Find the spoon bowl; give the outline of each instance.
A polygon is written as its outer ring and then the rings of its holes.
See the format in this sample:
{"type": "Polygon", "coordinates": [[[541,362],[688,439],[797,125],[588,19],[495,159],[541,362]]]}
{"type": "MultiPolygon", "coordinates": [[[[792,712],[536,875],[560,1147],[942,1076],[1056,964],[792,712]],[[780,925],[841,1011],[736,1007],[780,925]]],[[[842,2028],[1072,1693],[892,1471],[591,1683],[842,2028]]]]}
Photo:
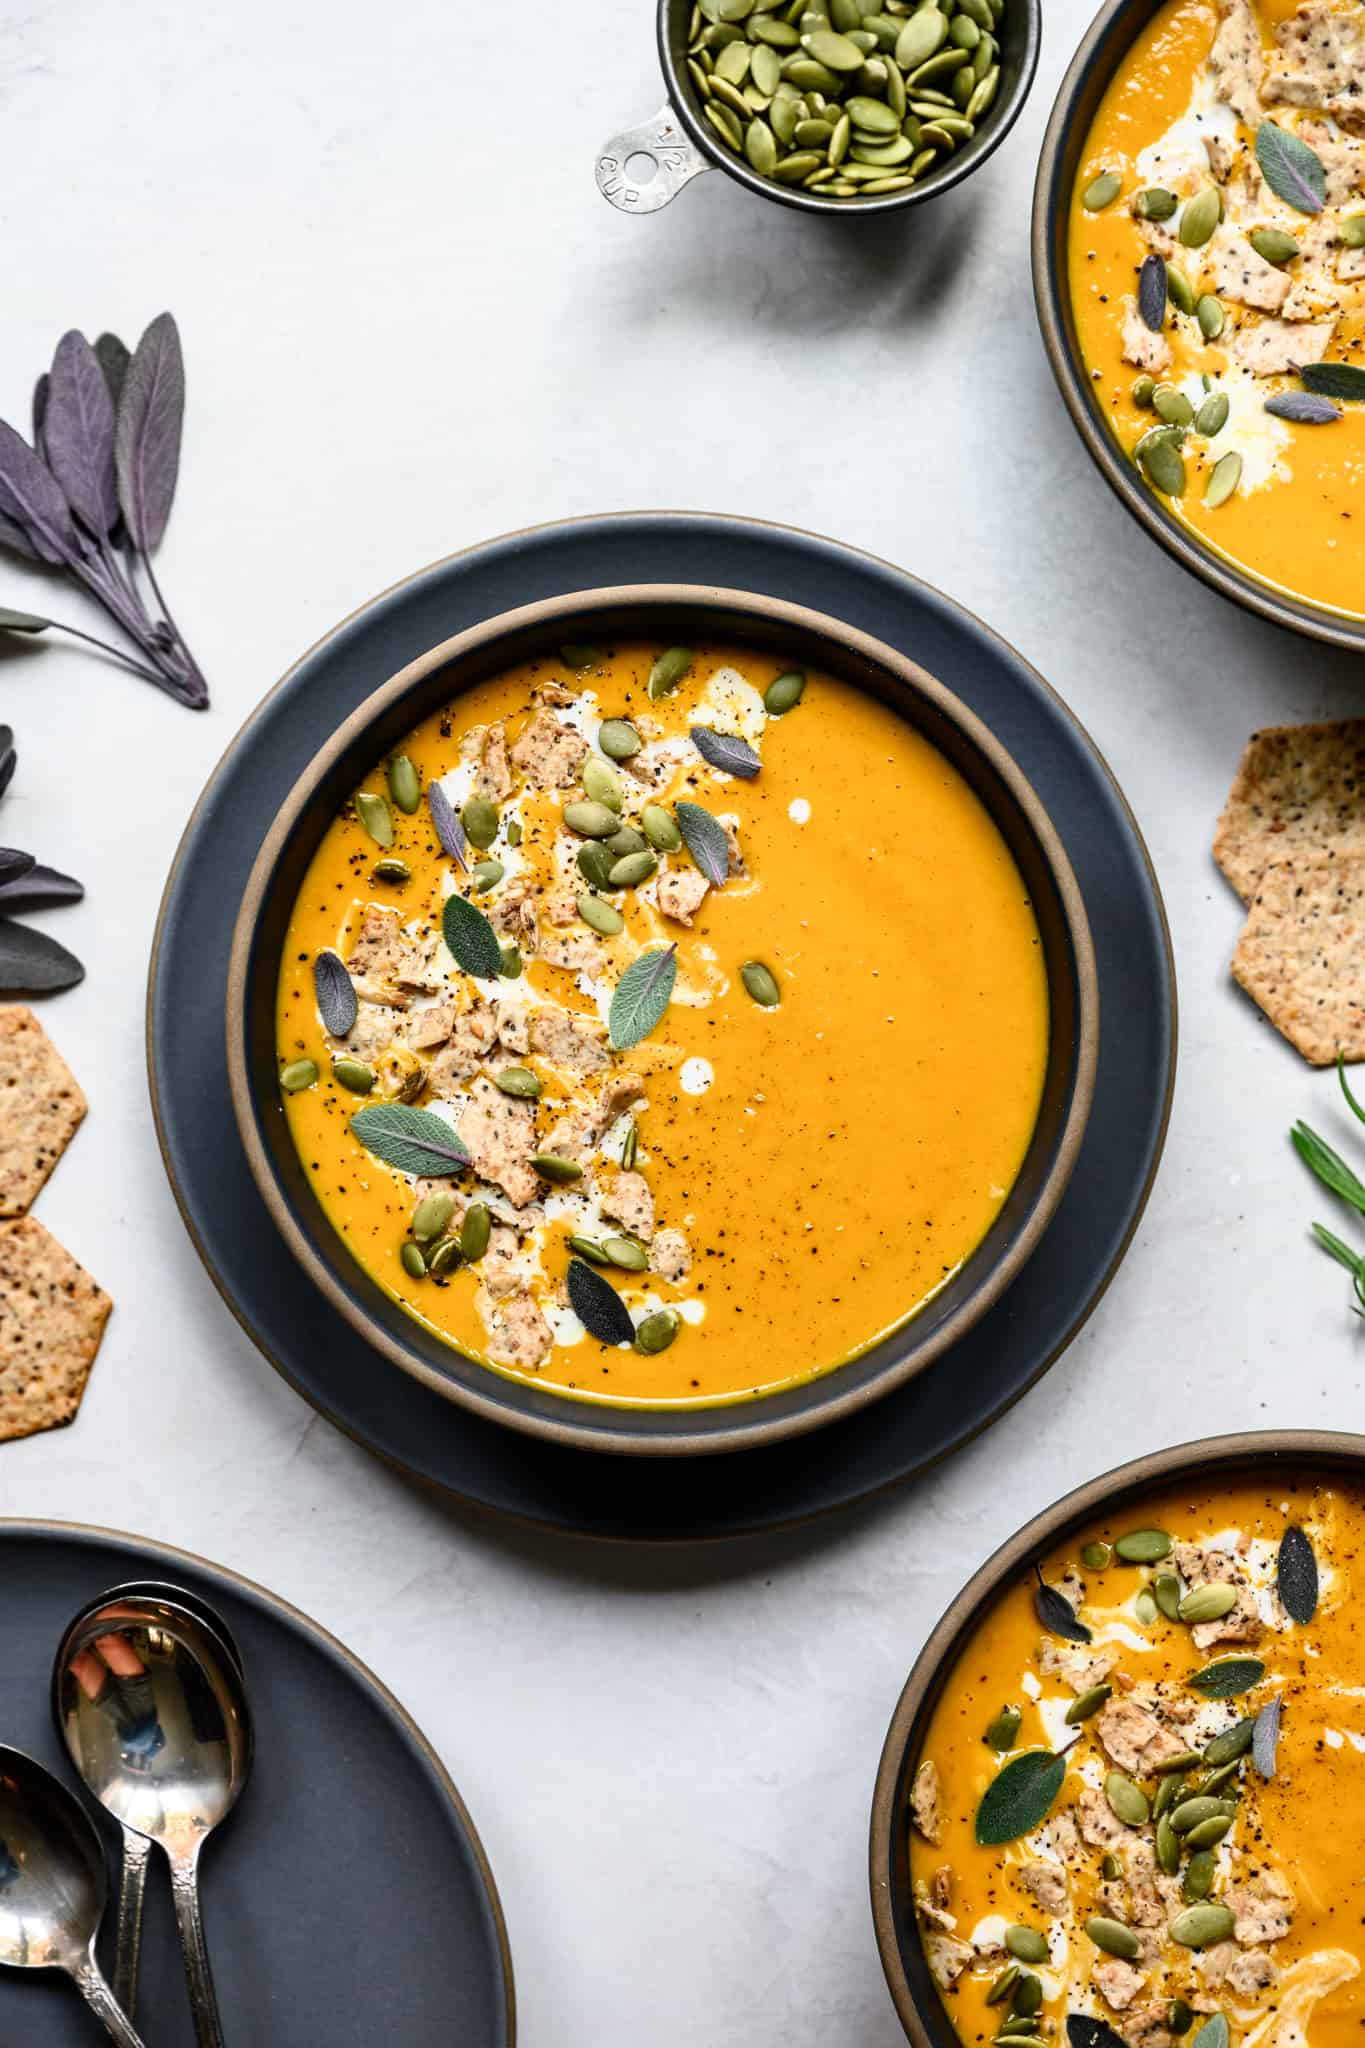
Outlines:
{"type": "Polygon", "coordinates": [[[59,1969],[72,1978],[121,2048],[142,2048],[137,2036],[117,2005],[94,1960],[94,1945],[106,1907],[108,1886],[103,1850],[95,1829],[78,1802],[52,1774],[20,1751],[0,1746],[0,1964],[15,1969],[59,1969]]]}

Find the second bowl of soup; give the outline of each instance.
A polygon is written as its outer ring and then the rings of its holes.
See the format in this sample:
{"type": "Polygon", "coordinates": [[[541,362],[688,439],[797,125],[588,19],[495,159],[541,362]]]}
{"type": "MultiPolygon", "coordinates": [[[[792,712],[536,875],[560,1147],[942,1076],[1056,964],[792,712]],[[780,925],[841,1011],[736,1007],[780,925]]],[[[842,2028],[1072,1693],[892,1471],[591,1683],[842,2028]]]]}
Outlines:
{"type": "Polygon", "coordinates": [[[1096,996],[1085,914],[1056,834],[1017,767],[964,707],[903,657],[818,616],[764,599],[685,590],[587,594],[497,619],[413,664],[348,721],[295,790],[259,860],[237,925],[228,1019],[234,1100],[255,1173],[280,1226],[305,1265],[381,1352],[454,1398],[533,1431],[613,1450],[729,1449],[807,1428],[881,1393],[934,1358],[1006,1287],[1056,1206],[1084,1127],[1096,1059],[1096,996]]]}

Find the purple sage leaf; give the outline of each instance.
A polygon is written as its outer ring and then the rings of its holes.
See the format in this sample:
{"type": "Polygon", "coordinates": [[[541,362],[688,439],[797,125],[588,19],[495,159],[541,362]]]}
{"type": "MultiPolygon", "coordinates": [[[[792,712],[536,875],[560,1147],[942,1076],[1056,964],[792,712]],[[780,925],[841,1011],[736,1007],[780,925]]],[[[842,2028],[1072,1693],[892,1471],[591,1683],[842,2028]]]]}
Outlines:
{"type": "Polygon", "coordinates": [[[1092,1632],[1088,1626],[1080,1621],[1072,1604],[1057,1587],[1047,1584],[1038,1569],[1038,1582],[1034,1596],[1035,1608],[1042,1623],[1050,1632],[1071,1642],[1088,1643],[1092,1640],[1092,1632]]]}
{"type": "Polygon", "coordinates": [[[1263,405],[1266,412],[1296,423],[1307,424],[1327,424],[1341,420],[1343,415],[1340,409],[1325,397],[1309,392],[1285,392],[1267,399],[1263,405]]]}
{"type": "Polygon", "coordinates": [[[112,531],[120,515],[114,455],[115,413],[107,382],[93,348],[83,335],[72,329],[59,341],[48,381],[42,428],[42,446],[47,465],[66,495],[72,509],[93,535],[102,540],[112,531]]]}
{"type": "Polygon", "coordinates": [[[45,371],[36,381],[33,395],[32,410],[33,447],[46,460],[44,443],[44,423],[48,404],[50,379],[45,371]]]}
{"type": "Polygon", "coordinates": [[[1165,325],[1167,298],[1167,275],[1165,261],[1154,253],[1147,256],[1140,269],[1138,283],[1138,307],[1142,320],[1151,331],[1159,333],[1165,325]]]}
{"type": "Polygon", "coordinates": [[[0,513],[0,545],[31,560],[42,561],[46,559],[32,543],[23,527],[0,513]]]}
{"type": "Polygon", "coordinates": [[[1253,1761],[1259,1774],[1267,1780],[1275,1776],[1283,1703],[1282,1698],[1278,1696],[1265,1704],[1256,1715],[1253,1727],[1252,1750],[1253,1761]]]}
{"type": "Polygon", "coordinates": [[[77,551],[77,540],[66,496],[35,452],[11,426],[0,420],[0,515],[19,527],[38,558],[52,564],[67,565],[77,551]]]}
{"type": "Polygon", "coordinates": [[[5,919],[0,919],[0,991],[23,993],[50,993],[74,986],[84,978],[84,967],[75,956],[45,933],[5,919]]]}
{"type": "Polygon", "coordinates": [[[36,862],[23,876],[0,884],[0,917],[40,909],[64,906],[82,900],[85,893],[83,885],[73,878],[36,862]]]}
{"type": "Polygon", "coordinates": [[[729,874],[729,845],[723,827],[702,807],[686,801],[675,804],[675,816],[689,851],[698,868],[715,887],[723,886],[729,874]]]}
{"type": "Polygon", "coordinates": [[[428,804],[433,826],[443,851],[468,873],[467,840],[460,820],[444,791],[437,782],[428,786],[428,804]]]}
{"type": "Polygon", "coordinates": [[[753,748],[740,737],[720,733],[702,726],[694,726],[689,730],[692,742],[707,763],[718,770],[746,780],[755,779],[761,770],[761,760],[753,748]]]}
{"type": "Polygon", "coordinates": [[[1304,1627],[1311,1622],[1316,1612],[1320,1587],[1319,1575],[1315,1552],[1310,1538],[1300,1525],[1291,1525],[1283,1534],[1277,1558],[1277,1589],[1282,1604],[1292,1620],[1304,1627]]]}
{"type": "Polygon", "coordinates": [[[586,1261],[574,1257],[568,1265],[567,1286],[570,1304],[587,1331],[605,1345],[614,1345],[633,1342],[634,1327],[624,1303],[611,1285],[586,1261]]]}
{"type": "Polygon", "coordinates": [[[6,724],[0,724],[0,798],[4,795],[12,781],[17,763],[17,756],[12,729],[6,724]]]}
{"type": "Polygon", "coordinates": [[[16,849],[0,847],[0,885],[19,879],[29,874],[36,864],[32,854],[16,849]]]}
{"type": "Polygon", "coordinates": [[[168,312],[151,321],[133,354],[121,392],[116,422],[115,449],[119,502],[133,545],[148,555],[158,547],[168,520],[177,480],[185,397],[184,367],[177,325],[168,312]]]}
{"type": "Polygon", "coordinates": [[[315,990],[318,1008],[326,1030],[330,1035],[340,1038],[347,1036],[355,1023],[358,1012],[358,999],[350,976],[344,964],[334,951],[324,950],[316,956],[314,971],[315,990]]]}
{"type": "Polygon", "coordinates": [[[1325,203],[1325,171],[1321,158],[1297,135],[1268,119],[1258,125],[1255,141],[1256,158],[1265,180],[1278,197],[1297,210],[1307,214],[1321,213],[1325,203]]]}
{"type": "Polygon", "coordinates": [[[113,403],[117,407],[131,359],[131,353],[121,338],[107,331],[98,336],[94,344],[94,352],[104,375],[113,403]]]}

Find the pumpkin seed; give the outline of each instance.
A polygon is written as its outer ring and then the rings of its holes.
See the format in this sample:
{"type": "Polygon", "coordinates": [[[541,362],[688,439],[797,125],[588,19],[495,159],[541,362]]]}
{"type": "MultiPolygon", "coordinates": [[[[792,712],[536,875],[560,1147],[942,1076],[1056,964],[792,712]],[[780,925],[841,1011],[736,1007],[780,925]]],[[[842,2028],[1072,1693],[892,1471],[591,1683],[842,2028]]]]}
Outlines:
{"type": "Polygon", "coordinates": [[[579,848],[576,864],[581,874],[594,888],[603,889],[608,886],[608,877],[616,859],[605,842],[593,840],[586,843],[579,848]]]}
{"type": "Polygon", "coordinates": [[[333,1076],[340,1086],[355,1094],[369,1094],[375,1086],[376,1076],[374,1069],[365,1063],[353,1058],[343,1056],[333,1060],[332,1067],[333,1076]]]}
{"type": "Polygon", "coordinates": [[[1195,1851],[1209,1850],[1228,1833],[1232,1825],[1232,1819],[1224,1814],[1210,1818],[1189,1831],[1187,1837],[1187,1845],[1195,1851]]]}
{"type": "Polygon", "coordinates": [[[681,1319],[673,1309],[661,1309],[644,1318],[635,1330],[635,1345],[638,1350],[647,1355],[655,1355],[667,1349],[677,1337],[681,1319]]]}
{"type": "Polygon", "coordinates": [[[523,969],[522,958],[518,947],[513,944],[501,946],[500,953],[499,975],[503,978],[516,979],[521,976],[523,969]]]}
{"type": "Polygon", "coordinates": [[[1003,1939],[1008,1952],[1022,1962],[1044,1964],[1049,1960],[1050,1952],[1048,1942],[1041,1932],[1025,1925],[1012,1925],[1006,1929],[1003,1939]]]}
{"type": "Polygon", "coordinates": [[[1153,1584],[1154,1597],[1159,1610],[1170,1620],[1179,1619],[1179,1605],[1182,1595],[1181,1582],[1174,1574],[1159,1574],[1153,1584]]]}
{"type": "Polygon", "coordinates": [[[603,753],[615,761],[624,761],[639,752],[643,744],[640,734],[627,719],[615,718],[604,722],[599,730],[598,741],[603,753]]]}
{"type": "Polygon", "coordinates": [[[280,1085],[288,1093],[300,1092],[315,1085],[319,1078],[319,1070],[315,1061],[305,1057],[291,1062],[284,1067],[280,1075],[280,1085]]]}
{"type": "Polygon", "coordinates": [[[570,1250],[595,1264],[604,1264],[608,1262],[602,1247],[595,1241],[582,1236],[572,1235],[567,1240],[570,1250]]]}
{"type": "Polygon", "coordinates": [[[806,675],[799,671],[787,671],[775,678],[767,687],[764,693],[764,705],[769,715],[780,716],[791,710],[801,701],[806,685],[806,675]]]}
{"type": "Polygon", "coordinates": [[[1004,1968],[992,1982],[986,1994],[986,2004],[991,2005],[999,2004],[1010,1994],[1019,1978],[1020,1970],[1017,1963],[1011,1963],[1004,1968]]]}
{"type": "Polygon", "coordinates": [[[1140,1625],[1148,1628],[1157,1620],[1158,1612],[1155,1600],[1150,1589],[1144,1586],[1136,1596],[1134,1608],[1135,1616],[1140,1625]]]}
{"type": "Polygon", "coordinates": [[[1179,1618],[1192,1626],[1220,1619],[1235,1607],[1239,1596],[1236,1587],[1225,1583],[1205,1583],[1191,1589],[1180,1601],[1178,1611],[1179,1618]]]}
{"type": "Polygon", "coordinates": [[[1176,1753],[1156,1763],[1153,1767],[1156,1772],[1164,1775],[1168,1774],[1178,1778],[1182,1774],[1187,1772],[1203,1761],[1201,1753],[1190,1750],[1176,1753]]]}
{"type": "Polygon", "coordinates": [[[424,1246],[439,1238],[445,1231],[454,1214],[455,1204],[454,1198],[449,1192],[441,1190],[427,1195],[418,1205],[413,1215],[410,1227],[412,1236],[419,1245],[424,1246]]]}
{"type": "Polygon", "coordinates": [[[1222,1810],[1218,1800],[1201,1794],[1184,1800],[1176,1807],[1171,1816],[1173,1828],[1178,1835],[1186,1833],[1210,1817],[1220,1815],[1222,1810]]]}
{"type": "Polygon", "coordinates": [[[1273,228],[1259,228],[1251,231],[1247,238],[1252,247],[1263,260],[1277,267],[1290,262],[1300,254],[1300,246],[1296,238],[1284,230],[1273,228]]]}
{"type": "Polygon", "coordinates": [[[1195,408],[1189,398],[1175,387],[1168,384],[1157,384],[1153,396],[1153,407],[1159,417],[1168,424],[1187,426],[1193,422],[1195,408]]]}
{"type": "Polygon", "coordinates": [[[477,863],[470,874],[476,893],[486,893],[494,887],[504,878],[505,870],[503,863],[495,859],[477,863]]]}
{"type": "Polygon", "coordinates": [[[418,810],[421,800],[421,787],[420,778],[412,761],[405,755],[397,755],[391,760],[388,767],[387,778],[390,797],[394,805],[405,814],[413,814],[418,810]]]}
{"type": "Polygon", "coordinates": [[[1350,248],[1358,248],[1365,247],[1365,212],[1344,217],[1339,223],[1339,238],[1342,244],[1350,248]]]}
{"type": "Polygon", "coordinates": [[[1182,1883],[1183,1894],[1187,1901],[1193,1902],[1205,1899],[1211,1891],[1216,1872],[1216,1860],[1210,1849],[1204,1848],[1192,1855],[1186,1869],[1182,1883]]]}
{"type": "Polygon", "coordinates": [[[650,700],[657,700],[673,692],[691,670],[694,658],[692,650],[684,647],[673,647],[661,653],[652,666],[647,687],[650,700]]]}
{"type": "Polygon", "coordinates": [[[544,1178],[556,1184],[567,1184],[582,1177],[583,1167],[577,1162],[564,1156],[551,1154],[536,1154],[531,1157],[529,1163],[533,1169],[544,1178]]]}
{"type": "Polygon", "coordinates": [[[1184,315],[1193,315],[1195,302],[1193,290],[1186,276],[1174,266],[1167,263],[1166,270],[1168,299],[1184,315]]]}
{"type": "Polygon", "coordinates": [[[634,1167],[638,1151],[639,1135],[638,1127],[633,1120],[628,1123],[621,1153],[621,1166],[628,1171],[634,1167]]]}
{"type": "Polygon", "coordinates": [[[734,115],[729,109],[716,104],[714,98],[703,104],[702,111],[705,118],[731,149],[738,154],[742,147],[742,132],[734,115]]]}
{"type": "Polygon", "coordinates": [[[957,48],[969,54],[974,51],[981,38],[981,32],[978,26],[965,16],[956,15],[950,26],[950,42],[957,48]]]}
{"type": "Polygon", "coordinates": [[[740,973],[743,985],[753,1001],[762,1007],[777,1007],[781,1001],[780,987],[772,971],[763,963],[755,960],[746,962],[741,968],[740,973]]]}
{"type": "Polygon", "coordinates": [[[476,1263],[484,1256],[490,1242],[492,1222],[491,1213],[485,1203],[475,1202],[470,1205],[465,1214],[460,1231],[459,1246],[462,1257],[470,1263],[476,1263]]]}
{"type": "Polygon", "coordinates": [[[1216,296],[1205,294],[1198,299],[1195,310],[1197,322],[1204,337],[1209,340],[1215,339],[1222,333],[1225,322],[1225,313],[1222,303],[1216,296]]]}
{"type": "Polygon", "coordinates": [[[772,130],[762,118],[754,118],[748,125],[744,133],[744,154],[749,164],[760,176],[771,177],[777,168],[778,160],[778,145],[772,130]]]}
{"type": "Polygon", "coordinates": [[[1211,1796],[1221,1791],[1223,1787],[1238,1777],[1241,1765],[1241,1759],[1233,1759],[1217,1769],[1212,1771],[1203,1779],[1198,1788],[1199,1794],[1211,1796]]]}
{"type": "Polygon", "coordinates": [[[1022,1712],[1018,1707],[1008,1706],[1000,1711],[988,1725],[983,1738],[987,1746],[998,1753],[1003,1753],[1013,1748],[1022,1722],[1022,1712]]]}
{"type": "Polygon", "coordinates": [[[592,929],[605,937],[617,937],[624,929],[625,919],[613,906],[599,897],[585,893],[578,896],[576,903],[577,914],[592,929]]]}
{"type": "Polygon", "coordinates": [[[1243,465],[1243,456],[1234,450],[1223,455],[1215,464],[1209,475],[1204,494],[1204,504],[1215,510],[1226,502],[1235,492],[1239,484],[1243,465]]]}
{"type": "Polygon", "coordinates": [[[616,860],[609,873],[609,884],[614,888],[637,886],[654,874],[658,866],[658,857],[652,849],[646,848],[642,850],[632,850],[616,860]]]}
{"type": "Polygon", "coordinates": [[[598,800],[570,802],[564,806],[562,815],[566,826],[581,837],[592,839],[607,839],[619,828],[620,819],[612,808],[598,800]]]}
{"type": "Polygon", "coordinates": [[[682,844],[682,833],[671,813],[661,805],[653,804],[646,806],[641,817],[641,825],[648,842],[659,851],[678,851],[682,844]]]}
{"type": "Polygon", "coordinates": [[[1067,1708],[1064,1719],[1068,1725],[1075,1725],[1091,1717],[1112,1696],[1113,1686],[1105,1682],[1089,1689],[1077,1697],[1067,1708]]]}
{"type": "Polygon", "coordinates": [[[1169,1814],[1164,1814],[1158,1819],[1156,1827],[1155,1847],[1158,1864],[1164,1874],[1173,1875],[1178,1871],[1181,1857],[1180,1841],[1172,1826],[1169,1814]]]}
{"type": "Polygon", "coordinates": [[[1022,1971],[1015,1985],[1011,2006],[1012,2014],[1031,2019],[1041,2008],[1044,1996],[1041,1980],[1030,1972],[1022,1971]]]}
{"type": "Polygon", "coordinates": [[[966,118],[973,123],[977,123],[993,104],[997,94],[1000,78],[1000,68],[997,63],[981,78],[964,110],[966,118]]]}
{"type": "Polygon", "coordinates": [[[1185,466],[1178,446],[1170,441],[1149,440],[1144,436],[1144,443],[1139,444],[1138,460],[1150,482],[1165,495],[1175,497],[1183,494],[1186,482],[1185,466]]]}
{"type": "Polygon", "coordinates": [[[1126,1533],[1118,1538],[1114,1547],[1116,1556],[1125,1563],[1150,1564],[1159,1562],[1169,1555],[1173,1547],[1171,1537],[1165,1532],[1157,1529],[1141,1528],[1126,1533]]]}
{"type": "Polygon", "coordinates": [[[1222,211],[1222,200],[1218,187],[1210,185],[1205,187],[1186,203],[1182,211],[1179,226],[1179,239],[1186,247],[1199,248],[1208,242],[1219,222],[1222,211]]]}
{"type": "Polygon", "coordinates": [[[1152,406],[1156,387],[1154,379],[1149,374],[1143,373],[1132,384],[1130,393],[1133,403],[1146,410],[1152,406]]]}
{"type": "Polygon", "coordinates": [[[490,800],[480,797],[471,797],[462,805],[461,820],[467,838],[474,847],[482,851],[488,849],[496,838],[499,825],[499,813],[497,808],[490,800]]]}
{"type": "Polygon", "coordinates": [[[607,1262],[623,1270],[644,1271],[648,1269],[649,1256],[645,1247],[636,1240],[620,1236],[611,1236],[602,1240],[601,1249],[607,1262]]]}
{"type": "Polygon", "coordinates": [[[751,80],[760,92],[770,98],[775,92],[780,81],[781,69],[780,60],[773,49],[761,43],[752,49],[750,64],[751,80]]]}
{"type": "Polygon", "coordinates": [[[507,823],[505,834],[508,845],[515,848],[522,843],[523,835],[523,828],[519,820],[514,818],[507,823]]]}
{"type": "Polygon", "coordinates": [[[414,1242],[405,1241],[400,1249],[400,1261],[406,1273],[414,1279],[425,1278],[428,1269],[426,1260],[422,1252],[414,1242]]]}
{"type": "Polygon", "coordinates": [[[1083,1546],[1080,1554],[1082,1564],[1088,1569],[1098,1571],[1107,1569],[1112,1560],[1113,1553],[1110,1544],[1096,1541],[1090,1542],[1083,1546]]]}
{"type": "Polygon", "coordinates": [[[355,810],[361,825],[375,843],[384,848],[392,846],[394,839],[394,826],[391,810],[384,796],[371,792],[359,792],[355,798],[355,810]]]}
{"type": "Polygon", "coordinates": [[[1179,203],[1176,195],[1161,187],[1149,187],[1141,190],[1136,194],[1133,203],[1134,211],[1142,218],[1153,221],[1164,221],[1174,216],[1179,203]]]}
{"type": "Polygon", "coordinates": [[[1213,1903],[1201,1903],[1188,1908],[1171,1923],[1170,1932],[1173,1939],[1182,1946],[1200,1951],[1230,1937],[1234,1931],[1235,1921],[1233,1912],[1224,1905],[1213,1903]]]}
{"type": "Polygon", "coordinates": [[[860,47],[847,36],[832,29],[817,29],[801,37],[801,44],[813,61],[836,73],[862,70],[864,53],[860,47]]]}
{"type": "Polygon", "coordinates": [[[999,2043],[1008,2044],[1008,2048],[1019,2048],[1019,2043],[1038,2038],[1036,2016],[1011,2015],[1000,2024],[999,2033],[992,2039],[999,2043]]]}
{"type": "Polygon", "coordinates": [[[620,781],[614,769],[597,755],[589,754],[584,762],[581,779],[587,798],[619,814],[623,807],[624,795],[620,781]]]}
{"type": "Polygon", "coordinates": [[[442,1275],[460,1262],[462,1256],[459,1242],[453,1238],[448,1238],[435,1245],[427,1258],[428,1273],[435,1278],[442,1275]]]}
{"type": "Polygon", "coordinates": [[[1086,1932],[1094,1945],[1105,1953],[1131,1961],[1137,1959],[1141,1953],[1141,1943],[1135,1931],[1121,1922],[1105,1916],[1093,1916],[1085,1922],[1086,1932]]]}
{"type": "Polygon", "coordinates": [[[1251,1750],[1255,1722],[1253,1717],[1246,1717],[1209,1741],[1202,1754],[1202,1760],[1212,1766],[1220,1766],[1243,1756],[1251,1750]]]}
{"type": "Polygon", "coordinates": [[[1139,1827],[1146,1823],[1150,1814],[1149,1801],[1138,1785],[1123,1772],[1114,1769],[1107,1774],[1104,1786],[1106,1799],[1111,1809],[1127,1826],[1139,1827]]]}
{"type": "Polygon", "coordinates": [[[1082,204],[1087,211],[1102,211],[1112,204],[1122,190],[1122,180],[1118,173],[1107,171],[1100,174],[1089,183],[1082,194],[1082,204]]]}
{"type": "Polygon", "coordinates": [[[1195,2015],[1191,2006],[1183,1998],[1175,1998],[1169,2004],[1166,2015],[1166,2024],[1169,2032],[1178,2037],[1188,2032],[1193,2023],[1195,2015]]]}
{"type": "Polygon", "coordinates": [[[1122,1866],[1117,1856],[1111,1851],[1104,1851],[1101,1858],[1101,1874],[1105,1881],[1111,1883],[1119,1881],[1122,1875],[1122,1866]]]}
{"type": "Polygon", "coordinates": [[[530,1070],[519,1066],[509,1066],[492,1076],[499,1090],[510,1097],[521,1099],[538,1099],[542,1092],[542,1085],[537,1075],[530,1070]]]}
{"type": "Polygon", "coordinates": [[[371,871],[371,878],[378,882],[398,887],[404,886],[411,878],[411,870],[408,864],[396,856],[385,856],[376,862],[371,871]]]}
{"type": "Polygon", "coordinates": [[[590,644],[566,643],[559,648],[559,658],[563,665],[571,671],[580,672],[601,665],[605,659],[602,650],[590,644]]]}
{"type": "Polygon", "coordinates": [[[996,2048],[1049,2048],[1048,2042],[1034,2031],[1016,2031],[1012,2030],[993,2037],[996,2048]]]}

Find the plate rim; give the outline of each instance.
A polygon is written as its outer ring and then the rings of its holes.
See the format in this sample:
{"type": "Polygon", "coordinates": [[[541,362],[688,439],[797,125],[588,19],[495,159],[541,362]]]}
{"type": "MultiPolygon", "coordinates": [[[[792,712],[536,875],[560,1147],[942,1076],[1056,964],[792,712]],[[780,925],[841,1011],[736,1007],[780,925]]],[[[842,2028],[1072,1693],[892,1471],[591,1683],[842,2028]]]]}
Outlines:
{"type": "Polygon", "coordinates": [[[513,1963],[506,1920],[494,1874],[480,1835],[462,1795],[430,1739],[391,1689],[330,1630],[286,1599],[234,1569],[176,1545],[102,1525],[48,1518],[5,1515],[0,1516],[0,1543],[16,1534],[30,1540],[75,1541],[84,1545],[111,1544],[134,1551],[158,1564],[171,1563],[228,1583],[228,1590],[310,1638],[375,1696],[439,1784],[467,1843],[488,1908],[497,1945],[505,2016],[507,2048],[516,2048],[517,2014],[513,1963]]]}
{"type": "Polygon", "coordinates": [[[224,747],[186,820],[164,883],[150,949],[144,1011],[144,1042],[149,1094],[162,1166],[183,1225],[212,1285],[254,1348],[305,1403],[358,1447],[422,1491],[496,1521],[562,1537],[568,1525],[551,1517],[485,1500],[422,1472],[360,1433],[303,1385],[250,1324],[230,1293],[182,1195],[173,1164],[158,1082],[153,1029],[158,971],[172,901],[192,840],[214,798],[219,777],[251,729],[322,649],[361,619],[428,578],[479,555],[594,528],[659,527],[680,522],[722,533],[755,530],[776,540],[830,551],[858,567],[911,588],[927,608],[953,612],[1029,679],[1030,684],[1079,735],[1127,828],[1145,876],[1166,981],[1165,1029],[1169,1052],[1149,1162],[1122,1236],[1081,1312],[1031,1373],[993,1412],[910,1472],[896,1473],[844,1500],[825,1503],[745,1527],[644,1535],[571,1525],[573,1535],[596,1543],[668,1545],[724,1542],[818,1523],[856,1505],[876,1501],[943,1463],[1000,1421],[1041,1380],[1085,1328],[1121,1269],[1147,1208],[1164,1157],[1179,1065],[1179,993],[1173,944],[1165,901],[1151,852],[1123,788],[1088,728],[1040,671],[968,606],[899,564],[848,542],[788,523],[728,513],[657,506],[573,515],[489,535],[407,573],[357,605],[304,649],[240,722],[224,747]]]}

